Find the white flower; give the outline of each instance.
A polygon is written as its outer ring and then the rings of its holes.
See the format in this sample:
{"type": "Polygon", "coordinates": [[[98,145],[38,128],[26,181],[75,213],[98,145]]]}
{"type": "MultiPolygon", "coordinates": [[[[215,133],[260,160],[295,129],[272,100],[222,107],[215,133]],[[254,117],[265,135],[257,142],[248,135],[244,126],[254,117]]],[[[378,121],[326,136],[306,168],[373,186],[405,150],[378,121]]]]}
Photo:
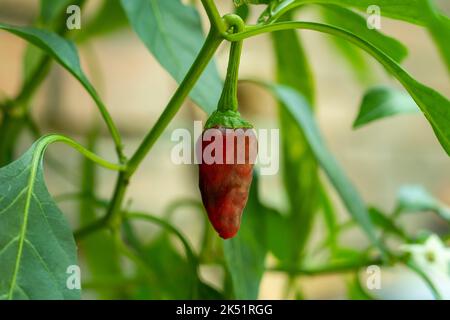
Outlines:
{"type": "Polygon", "coordinates": [[[445,247],[444,243],[441,240],[437,235],[434,234],[429,236],[424,244],[414,244],[402,245],[401,250],[410,253],[415,263],[424,268],[447,275],[449,274],[450,248],[445,247]]]}

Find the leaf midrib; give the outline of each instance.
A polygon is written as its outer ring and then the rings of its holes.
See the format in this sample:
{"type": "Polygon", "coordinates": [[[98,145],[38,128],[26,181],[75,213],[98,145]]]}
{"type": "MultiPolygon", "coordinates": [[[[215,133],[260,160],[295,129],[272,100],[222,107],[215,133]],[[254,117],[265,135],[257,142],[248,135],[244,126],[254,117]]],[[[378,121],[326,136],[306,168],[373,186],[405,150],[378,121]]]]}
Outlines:
{"type": "Polygon", "coordinates": [[[19,235],[19,245],[17,253],[15,266],[12,278],[8,295],[8,300],[13,300],[14,289],[16,286],[18,272],[20,267],[20,263],[23,251],[23,247],[25,240],[25,236],[27,229],[28,219],[31,200],[33,192],[33,188],[35,183],[37,171],[42,152],[42,148],[38,148],[35,154],[33,155],[29,180],[28,183],[28,189],[25,202],[23,223],[19,235]]]}

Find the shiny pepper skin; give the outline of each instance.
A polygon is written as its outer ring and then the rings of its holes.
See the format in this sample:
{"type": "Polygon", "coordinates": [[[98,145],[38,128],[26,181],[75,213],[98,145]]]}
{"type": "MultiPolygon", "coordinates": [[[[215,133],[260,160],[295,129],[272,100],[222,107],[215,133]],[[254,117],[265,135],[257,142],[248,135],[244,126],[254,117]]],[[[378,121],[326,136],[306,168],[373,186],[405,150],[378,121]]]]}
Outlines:
{"type": "Polygon", "coordinates": [[[232,129],[220,127],[205,130],[202,135],[196,147],[201,146],[202,158],[202,162],[199,166],[199,186],[201,193],[203,203],[208,215],[208,217],[214,228],[223,239],[228,239],[234,237],[240,228],[241,218],[244,209],[247,202],[249,190],[252,180],[253,167],[257,153],[257,139],[252,129],[232,129]],[[211,152],[211,144],[215,142],[216,138],[222,141],[222,152],[220,152],[220,145],[216,144],[218,152],[211,152]],[[205,161],[208,154],[212,155],[215,159],[215,163],[205,161]],[[215,130],[213,139],[210,130],[215,130]]]}

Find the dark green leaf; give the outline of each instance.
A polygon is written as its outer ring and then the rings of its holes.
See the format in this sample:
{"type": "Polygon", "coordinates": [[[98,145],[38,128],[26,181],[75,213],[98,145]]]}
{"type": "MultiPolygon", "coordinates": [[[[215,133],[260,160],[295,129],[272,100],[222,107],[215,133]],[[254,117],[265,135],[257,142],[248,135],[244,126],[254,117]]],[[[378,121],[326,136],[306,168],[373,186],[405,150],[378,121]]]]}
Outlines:
{"type": "Polygon", "coordinates": [[[163,233],[145,247],[145,256],[142,257],[147,261],[146,266],[151,270],[154,275],[151,280],[147,278],[138,288],[137,295],[133,298],[142,299],[187,299],[190,295],[190,290],[189,286],[191,282],[190,280],[186,281],[192,277],[192,272],[186,260],[181,257],[173,247],[166,233],[163,233]]]}
{"type": "MultiPolygon", "coordinates": [[[[182,4],[179,0],[166,0],[162,1],[148,0],[121,0],[122,5],[134,30],[149,50],[167,71],[174,77],[177,82],[181,82],[198,53],[204,41],[199,15],[194,7],[182,4]]],[[[191,93],[192,99],[208,113],[212,113],[216,108],[222,89],[222,82],[212,61],[206,69],[191,93]]]]}
{"type": "Polygon", "coordinates": [[[255,174],[250,192],[248,202],[243,214],[241,227],[238,233],[234,238],[223,241],[225,259],[232,281],[234,293],[236,299],[257,299],[259,290],[260,283],[265,267],[265,259],[267,251],[266,240],[264,211],[258,195],[258,178],[255,174]]]}
{"type": "Polygon", "coordinates": [[[359,113],[353,124],[353,128],[359,128],[371,122],[395,115],[409,113],[416,113],[420,111],[413,99],[406,93],[389,87],[376,87],[367,91],[364,96],[360,106],[359,113]]]}
{"type": "Polygon", "coordinates": [[[40,140],[33,145],[22,157],[9,165],[0,169],[0,297],[8,299],[80,299],[80,289],[69,290],[66,283],[70,274],[66,273],[68,266],[77,265],[76,247],[72,233],[65,218],[52,199],[46,188],[43,175],[42,160],[43,154],[47,144],[40,140]]]}
{"type": "Polygon", "coordinates": [[[302,130],[307,140],[312,151],[321,167],[325,172],[341,198],[349,212],[355,220],[362,228],[369,238],[380,250],[384,252],[384,248],[376,238],[374,228],[364,203],[358,192],[340,167],[331,153],[327,149],[319,131],[316,125],[309,106],[306,100],[294,90],[288,87],[280,85],[269,85],[265,84],[273,93],[285,106],[302,130]]]}

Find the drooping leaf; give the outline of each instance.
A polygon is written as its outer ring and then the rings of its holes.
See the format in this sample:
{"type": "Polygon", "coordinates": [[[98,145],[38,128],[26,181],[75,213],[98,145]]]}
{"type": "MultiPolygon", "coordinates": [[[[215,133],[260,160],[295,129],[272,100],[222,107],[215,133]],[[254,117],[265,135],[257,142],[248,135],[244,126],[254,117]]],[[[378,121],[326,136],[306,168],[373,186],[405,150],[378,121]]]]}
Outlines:
{"type": "MultiPolygon", "coordinates": [[[[287,238],[287,246],[283,251],[288,253],[287,260],[282,260],[282,264],[291,265],[299,264],[304,252],[313,224],[318,202],[318,173],[317,164],[303,133],[295,121],[290,115],[285,106],[279,105],[279,124],[281,136],[281,155],[283,175],[283,181],[289,202],[289,213],[285,219],[288,227],[285,231],[285,238],[287,238]]],[[[272,34],[276,60],[276,76],[279,83],[288,85],[304,95],[309,100],[311,107],[314,100],[314,82],[310,66],[300,38],[295,30],[277,31],[272,34]]],[[[292,17],[288,15],[281,20],[288,20],[292,17]]]]}
{"type": "Polygon", "coordinates": [[[409,185],[411,186],[405,186],[400,189],[397,199],[398,205],[398,210],[405,212],[413,212],[430,211],[435,212],[441,217],[445,220],[450,222],[450,207],[444,204],[440,201],[427,192],[423,187],[419,186],[409,185]]]}
{"type": "Polygon", "coordinates": [[[264,211],[258,195],[258,179],[256,174],[254,176],[247,205],[244,211],[242,219],[241,227],[237,235],[233,238],[223,242],[225,260],[231,277],[233,288],[235,299],[257,299],[261,279],[264,272],[267,249],[266,240],[264,211]]]}
{"type": "Polygon", "coordinates": [[[331,4],[354,8],[366,13],[369,7],[377,6],[380,10],[380,14],[389,17],[421,25],[427,25],[428,21],[427,17],[423,13],[423,5],[427,0],[357,0],[359,1],[351,0],[284,0],[271,10],[271,21],[282,15],[287,11],[299,6],[306,4],[311,4],[315,3],[320,4],[331,4]]]}
{"type": "Polygon", "coordinates": [[[282,16],[286,12],[300,6],[307,4],[316,4],[327,5],[331,4],[340,6],[354,8],[371,15],[379,13],[384,16],[393,18],[424,26],[428,29],[440,50],[449,70],[450,70],[450,45],[447,40],[450,35],[450,18],[441,13],[433,4],[431,0],[360,0],[356,1],[352,0],[283,0],[263,13],[264,19],[271,23],[282,16]]]}
{"type": "Polygon", "coordinates": [[[65,218],[52,199],[45,186],[43,174],[42,159],[46,144],[40,140],[33,145],[22,157],[7,166],[0,169],[0,297],[7,299],[80,299],[80,289],[69,289],[67,283],[71,274],[66,273],[69,267],[77,265],[76,247],[72,233],[65,218]]]}
{"type": "Polygon", "coordinates": [[[0,30],[5,30],[20,37],[43,50],[52,57],[63,67],[68,71],[77,79],[90,95],[96,103],[111,132],[116,144],[120,144],[120,138],[111,118],[104,104],[96,91],[82,70],[81,67],[77,50],[75,46],[72,42],[67,40],[56,34],[48,31],[30,27],[22,27],[9,25],[0,23],[0,30]]]}
{"type": "MultiPolygon", "coordinates": [[[[199,15],[194,7],[182,4],[180,0],[166,0],[162,1],[152,0],[121,0],[122,5],[134,30],[142,41],[159,62],[174,78],[177,82],[181,82],[195,59],[205,39],[203,34],[199,15]]],[[[216,108],[222,89],[222,83],[214,63],[212,61],[208,66],[191,92],[192,99],[209,114],[216,108]]]]}
{"type": "Polygon", "coordinates": [[[358,14],[348,9],[334,5],[328,5],[323,8],[326,14],[327,19],[331,24],[354,34],[356,34],[381,50],[387,55],[397,62],[401,62],[407,55],[407,50],[405,46],[395,39],[385,35],[378,31],[367,28],[367,23],[365,18],[358,14]]]}
{"type": "Polygon", "coordinates": [[[361,103],[358,115],[353,124],[353,128],[358,128],[368,124],[371,122],[399,114],[418,113],[420,110],[412,98],[406,93],[393,88],[379,86],[369,89],[365,94],[361,103]]]}
{"type": "Polygon", "coordinates": [[[355,220],[361,227],[371,241],[384,253],[384,247],[378,240],[375,235],[374,227],[363,200],[356,189],[347,177],[333,156],[326,147],[325,143],[317,127],[309,106],[306,100],[294,90],[286,86],[270,84],[262,84],[266,87],[282,102],[303,132],[308,142],[310,147],[320,166],[324,171],[328,177],[341,198],[348,211],[355,220]]]}
{"type": "MultiPolygon", "coordinates": [[[[375,46],[354,34],[347,31],[330,25],[295,21],[291,21],[284,23],[274,24],[268,27],[274,29],[280,26],[284,26],[288,25],[292,27],[298,26],[300,28],[315,30],[325,33],[335,35],[347,40],[361,48],[370,54],[380,63],[384,66],[387,71],[394,75],[408,92],[417,104],[431,125],[439,141],[446,152],[450,155],[450,128],[447,123],[450,123],[450,101],[438,92],[420,83],[416,80],[396,62],[375,46]]],[[[258,28],[246,32],[249,33],[258,32],[258,28]]],[[[264,31],[264,28],[259,29],[264,31]]]]}

